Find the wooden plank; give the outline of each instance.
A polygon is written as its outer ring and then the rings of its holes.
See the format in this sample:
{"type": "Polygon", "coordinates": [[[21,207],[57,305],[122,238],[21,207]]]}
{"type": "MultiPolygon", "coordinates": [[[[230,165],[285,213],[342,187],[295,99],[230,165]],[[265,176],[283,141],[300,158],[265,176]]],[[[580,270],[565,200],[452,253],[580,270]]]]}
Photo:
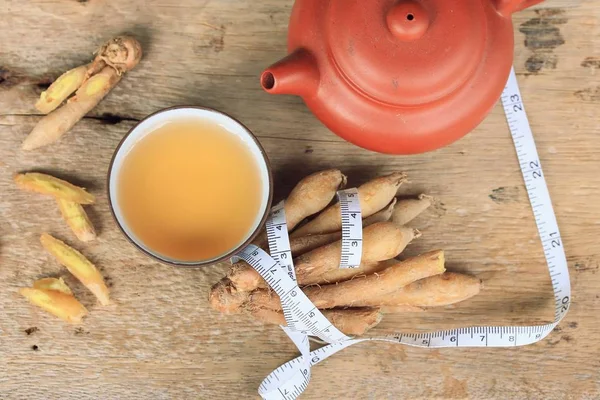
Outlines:
{"type": "MultiPolygon", "coordinates": [[[[340,140],[320,124],[297,98],[264,94],[257,83],[260,70],[285,54],[285,32],[292,1],[173,1],[137,2],[8,0],[0,26],[0,261],[0,398],[147,399],[205,398],[224,399],[253,396],[260,381],[274,368],[296,354],[292,344],[279,329],[234,316],[222,316],[209,309],[206,298],[210,286],[224,274],[225,266],[188,270],[159,265],[139,254],[122,238],[110,216],[105,191],[105,177],[110,156],[122,135],[139,119],[160,108],[178,104],[198,104],[220,109],[238,117],[258,135],[274,166],[277,197],[281,198],[301,176],[321,168],[340,167],[355,185],[379,173],[404,169],[412,178],[402,194],[431,193],[441,202],[413,223],[425,235],[408,248],[406,256],[437,247],[446,249],[449,269],[477,274],[485,280],[485,289],[478,297],[459,305],[422,314],[387,316],[374,333],[438,329],[474,324],[522,324],[549,321],[552,317],[552,296],[535,227],[500,106],[470,135],[450,146],[432,153],[406,157],[377,155],[340,140]],[[30,153],[21,152],[18,145],[39,118],[32,105],[46,82],[68,68],[87,61],[96,45],[120,32],[133,32],[144,43],[145,58],[93,112],[56,145],[30,153]],[[29,170],[46,170],[89,187],[99,199],[89,212],[101,235],[95,243],[76,245],[109,276],[114,304],[104,308],[42,251],[38,238],[44,230],[76,243],[50,200],[15,189],[11,174],[29,170]],[[62,273],[91,313],[81,327],[68,326],[29,306],[16,292],[37,278],[62,273]]],[[[519,349],[423,350],[383,344],[365,344],[346,350],[316,368],[304,398],[559,398],[590,399],[600,397],[599,370],[600,301],[599,194],[600,176],[597,171],[600,88],[600,6],[589,0],[569,9],[550,0],[537,10],[527,10],[515,15],[515,65],[558,218],[571,271],[575,303],[565,321],[545,342],[519,349]]]]}

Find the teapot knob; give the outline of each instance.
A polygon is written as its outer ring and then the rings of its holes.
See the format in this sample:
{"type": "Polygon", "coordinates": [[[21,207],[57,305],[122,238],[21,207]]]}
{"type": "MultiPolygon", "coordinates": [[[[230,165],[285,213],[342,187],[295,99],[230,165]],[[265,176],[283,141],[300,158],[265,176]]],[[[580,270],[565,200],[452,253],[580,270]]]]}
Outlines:
{"type": "Polygon", "coordinates": [[[389,30],[399,39],[405,41],[409,41],[418,39],[427,31],[429,24],[429,15],[422,5],[418,2],[411,0],[397,2],[387,13],[386,19],[389,30]]]}

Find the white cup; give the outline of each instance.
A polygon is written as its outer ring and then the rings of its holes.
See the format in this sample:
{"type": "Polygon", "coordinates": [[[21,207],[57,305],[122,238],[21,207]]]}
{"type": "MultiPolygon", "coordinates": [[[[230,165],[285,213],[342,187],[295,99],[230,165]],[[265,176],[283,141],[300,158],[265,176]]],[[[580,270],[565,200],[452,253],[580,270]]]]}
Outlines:
{"type": "Polygon", "coordinates": [[[108,198],[112,214],[118,226],[129,241],[144,253],[162,262],[172,265],[194,267],[212,264],[228,259],[252,241],[265,223],[272,201],[272,176],[269,162],[264,150],[252,132],[237,120],[224,113],[212,109],[189,106],[182,106],[165,109],[150,115],[141,121],[126,134],[117,147],[111,160],[108,173],[108,198]],[[119,200],[119,187],[118,180],[123,163],[133,146],[147,135],[167,123],[177,121],[195,121],[204,122],[209,121],[222,127],[229,132],[235,135],[246,144],[258,165],[262,186],[260,207],[249,233],[232,249],[211,259],[192,261],[184,261],[171,258],[157,252],[145,245],[134,233],[128,225],[123,215],[119,200]]]}

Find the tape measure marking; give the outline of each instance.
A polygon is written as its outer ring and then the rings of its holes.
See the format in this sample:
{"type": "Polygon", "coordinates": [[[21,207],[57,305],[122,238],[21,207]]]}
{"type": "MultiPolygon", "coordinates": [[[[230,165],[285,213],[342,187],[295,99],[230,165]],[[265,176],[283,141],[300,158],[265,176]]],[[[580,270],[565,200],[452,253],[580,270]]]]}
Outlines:
{"type": "Polygon", "coordinates": [[[340,208],[342,227],[341,253],[340,268],[344,269],[349,268],[358,268],[361,262],[363,241],[362,240],[362,215],[358,190],[355,188],[337,191],[340,208]]]}
{"type": "MultiPolygon", "coordinates": [[[[372,341],[380,341],[403,344],[422,348],[479,347],[511,347],[528,345],[544,339],[565,316],[570,306],[571,288],[568,268],[555,216],[530,127],[525,112],[515,74],[513,69],[501,98],[523,175],[550,274],[555,300],[555,321],[549,324],[530,326],[483,326],[424,333],[398,333],[386,336],[356,339],[343,338],[312,352],[308,353],[302,333],[294,332],[292,328],[284,329],[297,346],[302,355],[284,364],[268,375],[259,387],[259,393],[265,400],[294,400],[307,386],[310,379],[310,367],[345,348],[358,343],[372,341]]],[[[286,308],[286,303],[291,300],[287,297],[282,297],[282,306],[286,308]]],[[[264,254],[267,258],[259,261],[269,263],[269,256],[264,254]]],[[[292,280],[287,275],[283,274],[282,279],[292,280]]],[[[329,324],[327,322],[319,321],[315,323],[329,324]]],[[[315,307],[310,304],[304,307],[315,307]]]]}
{"type": "Polygon", "coordinates": [[[266,222],[266,229],[270,254],[273,259],[279,262],[280,267],[286,269],[288,274],[293,281],[296,281],[296,277],[290,243],[285,214],[284,202],[283,201],[271,209],[271,216],[266,222]]]}
{"type": "Polygon", "coordinates": [[[505,89],[502,94],[501,99],[517,154],[518,159],[533,212],[553,286],[556,301],[555,314],[555,321],[562,319],[568,310],[570,302],[570,281],[566,259],[555,215],[537,151],[529,122],[525,110],[515,73],[513,68],[511,72],[505,89]]]}

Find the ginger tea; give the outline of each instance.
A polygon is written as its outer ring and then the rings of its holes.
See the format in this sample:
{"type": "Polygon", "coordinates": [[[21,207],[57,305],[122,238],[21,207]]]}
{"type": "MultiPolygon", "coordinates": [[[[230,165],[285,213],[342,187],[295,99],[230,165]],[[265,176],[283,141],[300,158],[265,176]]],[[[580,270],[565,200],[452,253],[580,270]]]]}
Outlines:
{"type": "Polygon", "coordinates": [[[118,178],[118,199],[124,219],[132,232],[147,248],[166,257],[181,261],[200,261],[212,259],[224,254],[238,246],[250,233],[260,212],[262,184],[258,163],[245,142],[240,138],[214,122],[209,121],[189,120],[168,122],[145,136],[135,143],[124,159],[118,178]]]}

